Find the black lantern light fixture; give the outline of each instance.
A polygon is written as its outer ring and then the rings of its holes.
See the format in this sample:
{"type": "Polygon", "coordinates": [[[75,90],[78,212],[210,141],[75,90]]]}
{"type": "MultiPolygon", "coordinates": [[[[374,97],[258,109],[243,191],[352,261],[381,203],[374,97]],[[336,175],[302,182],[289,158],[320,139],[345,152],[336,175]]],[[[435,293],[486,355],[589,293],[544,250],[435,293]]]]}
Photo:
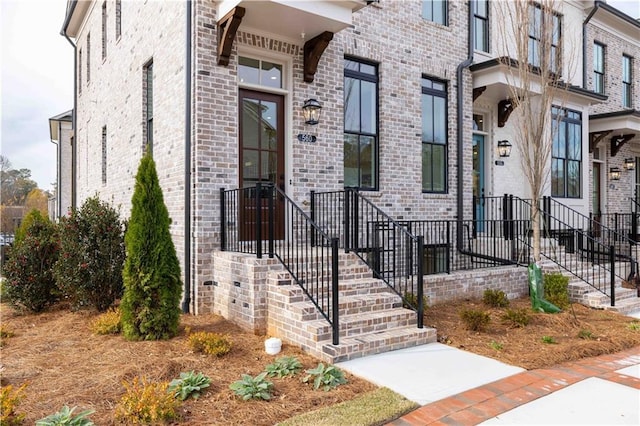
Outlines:
{"type": "Polygon", "coordinates": [[[509,157],[511,152],[512,146],[512,144],[507,140],[500,140],[497,145],[499,157],[504,158],[509,157]]]}
{"type": "Polygon", "coordinates": [[[621,171],[619,167],[611,167],[609,171],[611,180],[620,180],[621,175],[621,171]]]}
{"type": "Polygon", "coordinates": [[[305,124],[312,125],[318,125],[322,107],[322,106],[316,99],[312,98],[305,101],[302,107],[303,114],[305,122],[305,124]]]}
{"type": "Polygon", "coordinates": [[[635,166],[635,159],[633,158],[626,158],[624,161],[624,166],[626,170],[634,170],[635,166]]]}

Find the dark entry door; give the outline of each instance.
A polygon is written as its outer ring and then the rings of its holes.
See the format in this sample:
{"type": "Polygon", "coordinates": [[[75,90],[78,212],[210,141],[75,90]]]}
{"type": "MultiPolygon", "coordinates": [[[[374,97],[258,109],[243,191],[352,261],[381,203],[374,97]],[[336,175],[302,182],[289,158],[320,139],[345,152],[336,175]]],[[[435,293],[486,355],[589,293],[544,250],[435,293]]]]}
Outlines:
{"type": "Polygon", "coordinates": [[[475,198],[475,206],[474,204],[476,223],[474,224],[476,232],[484,232],[484,193],[485,179],[484,146],[485,137],[483,135],[475,134],[473,136],[473,150],[472,154],[473,162],[473,194],[475,198]]]}
{"type": "MultiPolygon", "coordinates": [[[[239,93],[239,152],[240,188],[253,188],[253,190],[244,190],[240,212],[240,237],[243,241],[256,239],[256,221],[261,217],[261,231],[262,239],[268,239],[268,221],[269,191],[263,188],[258,195],[256,188],[257,184],[265,185],[272,184],[284,190],[284,101],[283,96],[241,89],[239,93]]],[[[273,193],[272,197],[274,210],[274,239],[284,239],[284,208],[283,201],[273,193]]]]}

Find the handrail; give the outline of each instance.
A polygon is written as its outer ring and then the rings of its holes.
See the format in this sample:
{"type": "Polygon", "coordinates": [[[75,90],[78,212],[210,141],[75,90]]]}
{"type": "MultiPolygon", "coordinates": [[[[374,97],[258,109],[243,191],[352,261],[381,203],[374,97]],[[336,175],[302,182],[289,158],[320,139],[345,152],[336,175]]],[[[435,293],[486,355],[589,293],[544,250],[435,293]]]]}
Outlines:
{"type": "Polygon", "coordinates": [[[255,187],[231,190],[221,189],[221,235],[222,250],[236,251],[254,254],[258,257],[262,256],[264,242],[263,235],[267,237],[268,255],[278,259],[321,314],[332,325],[332,344],[339,345],[339,285],[338,239],[331,237],[317,226],[305,212],[280,189],[271,184],[262,185],[258,183],[255,187]],[[290,226],[284,228],[284,221],[280,221],[277,216],[288,218],[290,226]],[[284,237],[276,239],[276,232],[284,237]]]}

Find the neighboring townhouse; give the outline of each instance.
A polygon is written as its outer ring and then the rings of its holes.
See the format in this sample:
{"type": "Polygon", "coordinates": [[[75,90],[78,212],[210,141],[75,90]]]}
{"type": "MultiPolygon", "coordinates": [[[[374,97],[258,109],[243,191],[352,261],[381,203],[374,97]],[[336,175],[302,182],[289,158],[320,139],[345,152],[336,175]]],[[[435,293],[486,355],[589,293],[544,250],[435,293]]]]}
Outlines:
{"type": "MultiPolygon", "coordinates": [[[[499,141],[513,140],[517,127],[505,116],[508,80],[495,1],[242,1],[238,0],[181,2],[69,1],[63,31],[76,49],[73,168],[77,205],[96,192],[128,214],[138,162],[146,149],[153,154],[171,219],[171,232],[180,259],[185,287],[183,311],[197,313],[217,312],[256,332],[277,335],[331,361],[434,340],[435,332],[401,313],[403,303],[422,313],[422,289],[431,302],[457,297],[481,295],[485,288],[501,287],[512,297],[527,294],[526,268],[481,268],[528,263],[527,237],[515,239],[501,224],[484,222],[476,200],[508,193],[528,197],[515,146],[509,159],[498,155],[499,141]],[[348,339],[373,330],[381,336],[355,341],[348,339]],[[378,296],[380,281],[393,289],[391,296],[378,296]],[[458,276],[437,273],[470,270],[458,276]],[[400,328],[383,331],[389,322],[400,328]],[[367,317],[382,306],[378,317],[367,317]],[[339,321],[339,315],[358,317],[339,321]]],[[[573,163],[560,186],[550,184],[546,193],[589,215],[589,114],[608,97],[585,86],[580,66],[573,70],[562,60],[568,96],[562,103],[577,158],[555,158],[557,164],[573,163]]],[[[588,1],[566,1],[553,13],[565,36],[559,50],[582,65],[582,26],[595,4],[588,1]]]]}
{"type": "Polygon", "coordinates": [[[53,196],[50,199],[49,214],[52,220],[56,220],[68,213],[72,204],[71,200],[72,190],[72,148],[74,143],[73,126],[72,120],[73,116],[73,110],[65,112],[49,118],[50,138],[52,143],[56,144],[56,185],[53,196]]]}
{"type": "MultiPolygon", "coordinates": [[[[591,164],[590,197],[592,215],[602,217],[603,223],[615,223],[617,214],[627,215],[638,211],[637,202],[639,198],[640,172],[638,161],[640,154],[640,88],[638,83],[640,52],[640,21],[624,14],[602,2],[596,1],[588,17],[588,23],[585,29],[586,38],[585,49],[587,53],[583,70],[587,88],[607,96],[607,101],[594,106],[589,113],[589,160],[591,164]]],[[[623,219],[618,216],[618,223],[623,219]]]]}

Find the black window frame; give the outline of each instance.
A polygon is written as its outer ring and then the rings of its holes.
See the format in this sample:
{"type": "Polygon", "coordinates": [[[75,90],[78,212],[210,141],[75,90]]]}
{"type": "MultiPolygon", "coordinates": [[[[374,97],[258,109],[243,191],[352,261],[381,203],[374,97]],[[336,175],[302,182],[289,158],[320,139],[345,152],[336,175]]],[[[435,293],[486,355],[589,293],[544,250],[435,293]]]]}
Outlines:
{"type": "Polygon", "coordinates": [[[422,18],[428,21],[445,26],[449,26],[448,21],[449,15],[448,11],[449,1],[447,0],[422,0],[421,7],[421,14],[422,18]],[[434,10],[436,4],[441,4],[443,8],[442,13],[443,11],[443,17],[442,22],[433,19],[434,12],[433,14],[434,10]],[[431,13],[431,17],[425,16],[424,10],[426,5],[430,5],[431,13]]]}
{"type": "Polygon", "coordinates": [[[581,199],[583,192],[583,183],[582,179],[584,154],[582,137],[583,127],[582,113],[579,111],[553,106],[552,109],[552,123],[553,139],[551,157],[551,195],[555,198],[562,198],[581,199]],[[579,124],[579,134],[580,139],[576,145],[580,148],[579,159],[569,158],[570,141],[569,137],[571,133],[567,124],[579,124]],[[569,163],[578,163],[578,194],[569,194],[569,163]],[[564,145],[562,148],[565,156],[560,156],[556,149],[556,139],[561,133],[560,121],[565,123],[564,145]],[[559,163],[563,164],[562,181],[562,188],[559,187],[554,179],[554,171],[559,163]]]}
{"type": "Polygon", "coordinates": [[[107,182],[107,127],[106,125],[102,127],[102,156],[101,161],[102,179],[102,183],[104,186],[107,182]]]}
{"type": "Polygon", "coordinates": [[[629,55],[623,54],[622,73],[621,79],[622,81],[622,107],[627,108],[633,108],[633,57],[629,55]],[[628,61],[628,80],[625,79],[625,62],[628,61]]]}
{"type": "Polygon", "coordinates": [[[90,33],[87,34],[86,43],[86,63],[87,61],[86,69],[87,67],[86,74],[86,80],[88,84],[90,81],[90,55],[91,52],[90,47],[90,41],[91,43],[90,33]]]}
{"type": "Polygon", "coordinates": [[[82,92],[83,81],[82,80],[82,63],[83,57],[81,48],[79,48],[78,51],[78,74],[77,78],[78,90],[78,94],[81,94],[82,92]]]}
{"type": "Polygon", "coordinates": [[[563,16],[558,12],[544,8],[540,3],[530,2],[529,7],[539,10],[541,22],[539,27],[535,23],[535,19],[532,21],[530,16],[528,32],[529,46],[528,59],[529,65],[541,70],[542,66],[539,53],[537,53],[534,59],[538,59],[536,64],[531,61],[532,50],[530,45],[532,41],[536,47],[535,52],[539,52],[541,43],[543,43],[541,38],[542,34],[535,34],[536,28],[545,28],[545,20],[549,18],[557,18],[558,27],[557,30],[557,37],[554,37],[557,29],[553,28],[551,36],[551,41],[550,45],[552,50],[555,49],[556,55],[550,57],[551,65],[550,63],[551,70],[545,70],[559,77],[562,73],[562,46],[558,44],[562,41],[562,20],[563,16]],[[534,34],[531,33],[533,28],[534,34]]]}
{"type": "Polygon", "coordinates": [[[102,5],[102,26],[101,30],[102,38],[102,60],[104,61],[107,56],[107,1],[105,0],[102,5]]]}
{"type": "MultiPolygon", "coordinates": [[[[421,178],[421,188],[423,193],[438,194],[447,194],[449,189],[448,182],[448,160],[449,156],[448,143],[448,134],[449,130],[448,115],[448,85],[447,81],[429,76],[423,75],[421,81],[421,104],[423,95],[436,97],[444,99],[444,115],[445,137],[444,143],[440,143],[435,141],[424,141],[424,131],[421,131],[421,148],[420,152],[421,164],[421,177],[425,172],[425,167],[427,166],[424,162],[423,154],[425,145],[430,146],[444,146],[444,155],[443,176],[444,188],[441,190],[434,190],[433,165],[433,157],[432,155],[431,174],[431,188],[425,189],[425,181],[421,178]],[[444,85],[444,90],[430,88],[424,86],[424,79],[431,82],[444,85]]],[[[435,122],[431,116],[431,123],[435,122]]],[[[421,118],[425,112],[421,112],[421,118]]],[[[423,127],[425,122],[421,122],[423,127]]]]}
{"type": "Polygon", "coordinates": [[[606,55],[605,50],[605,45],[599,42],[594,41],[593,48],[593,82],[594,92],[602,94],[606,93],[605,92],[605,71],[606,67],[605,60],[606,55]],[[597,68],[600,63],[601,68],[597,68]],[[598,61],[597,55],[600,56],[598,61]]]}
{"type": "Polygon", "coordinates": [[[115,29],[116,41],[120,39],[121,37],[122,32],[121,11],[121,0],[115,0],[115,29]]]}
{"type": "Polygon", "coordinates": [[[474,28],[475,28],[474,35],[474,50],[487,53],[490,53],[489,30],[490,30],[489,23],[490,4],[489,0],[479,0],[473,2],[474,28]],[[478,28],[482,28],[482,43],[484,47],[478,45],[478,28]],[[485,15],[481,14],[478,6],[481,2],[485,4],[485,15]]]}
{"type": "MultiPolygon", "coordinates": [[[[360,155],[361,149],[358,149],[357,167],[358,171],[358,181],[357,185],[347,185],[346,175],[344,181],[344,186],[348,188],[357,188],[364,191],[379,191],[379,177],[380,173],[379,166],[379,115],[380,111],[379,86],[379,68],[378,63],[349,56],[344,56],[345,61],[343,82],[344,82],[344,95],[346,98],[346,79],[350,78],[375,84],[375,95],[376,99],[375,108],[375,133],[371,133],[361,130],[357,132],[351,130],[347,131],[346,126],[347,119],[344,117],[343,133],[345,141],[348,135],[357,136],[359,148],[361,143],[361,138],[373,138],[373,148],[375,152],[372,159],[372,186],[363,186],[361,177],[362,175],[361,159],[360,155]],[[353,70],[347,68],[347,61],[361,65],[373,67],[375,71],[375,75],[353,70]]],[[[348,110],[347,105],[347,100],[344,98],[344,108],[343,112],[346,116],[348,110]]],[[[362,111],[362,98],[360,95],[359,100],[359,111],[362,111]]],[[[342,162],[346,165],[346,157],[342,162]]],[[[360,128],[363,126],[360,120],[360,128]]]]}
{"type": "Polygon", "coordinates": [[[153,153],[153,144],[154,140],[153,135],[153,100],[154,96],[153,89],[153,72],[154,66],[153,59],[151,59],[143,66],[143,98],[144,130],[144,146],[152,157],[153,153]]]}

